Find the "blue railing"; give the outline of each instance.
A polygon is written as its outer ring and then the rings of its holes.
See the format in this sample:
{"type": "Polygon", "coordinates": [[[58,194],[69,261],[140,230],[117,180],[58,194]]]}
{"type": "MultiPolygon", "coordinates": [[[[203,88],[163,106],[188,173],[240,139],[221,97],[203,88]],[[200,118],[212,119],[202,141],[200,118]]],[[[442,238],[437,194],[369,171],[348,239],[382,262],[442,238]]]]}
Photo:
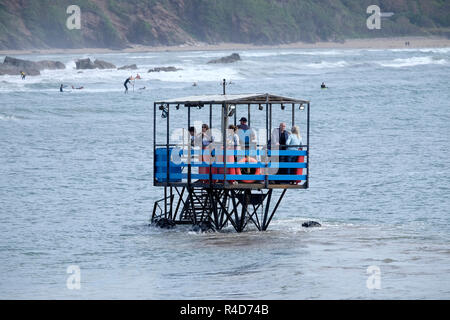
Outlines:
{"type": "MultiPolygon", "coordinates": [[[[227,150],[225,155],[230,156],[234,155],[237,156],[266,156],[264,155],[273,156],[290,156],[294,155],[303,156],[307,156],[307,150],[272,150],[258,149],[256,150],[227,150]]],[[[201,155],[208,156],[210,155],[214,157],[223,155],[223,150],[219,150],[213,149],[212,150],[206,149],[202,150],[198,149],[191,149],[191,155],[201,155]]],[[[176,157],[186,156],[189,154],[189,150],[184,150],[176,148],[169,148],[171,157],[178,156],[176,157]],[[177,150],[177,154],[174,154],[173,150],[177,150]]],[[[156,148],[156,155],[166,155],[168,149],[164,148],[156,148]]]]}
{"type": "Polygon", "coordinates": [[[305,146],[302,150],[268,150],[264,149],[246,150],[227,150],[226,153],[227,160],[225,164],[223,161],[223,150],[201,150],[197,149],[185,150],[174,148],[169,148],[170,162],[167,161],[167,149],[165,147],[155,149],[155,178],[156,182],[178,182],[186,182],[190,175],[186,172],[189,165],[188,160],[190,158],[190,162],[191,172],[190,176],[191,180],[202,180],[218,182],[228,181],[251,182],[282,181],[297,182],[307,180],[307,174],[303,174],[304,169],[308,168],[307,158],[308,154],[305,146]],[[239,174],[241,169],[254,169],[256,174],[239,174]],[[296,161],[280,161],[281,159],[286,160],[287,157],[297,157],[296,161]],[[199,173],[194,173],[194,168],[198,168],[199,173]],[[238,162],[234,162],[234,156],[237,157],[238,162]],[[282,169],[275,173],[274,169],[282,169]],[[169,174],[167,171],[167,165],[169,165],[169,174]],[[231,156],[233,161],[228,161],[231,156]],[[249,158],[254,162],[249,162],[249,158]]]}

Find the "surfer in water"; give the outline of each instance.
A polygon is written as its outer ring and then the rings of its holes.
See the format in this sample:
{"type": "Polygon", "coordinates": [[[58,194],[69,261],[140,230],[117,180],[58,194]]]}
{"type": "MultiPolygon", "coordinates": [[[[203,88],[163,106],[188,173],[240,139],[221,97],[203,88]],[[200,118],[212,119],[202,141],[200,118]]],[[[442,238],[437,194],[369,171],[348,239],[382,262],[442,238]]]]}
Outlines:
{"type": "Polygon", "coordinates": [[[25,72],[21,71],[20,72],[20,73],[22,80],[25,80],[26,75],[25,72]]]}
{"type": "Polygon", "coordinates": [[[130,80],[134,80],[133,79],[131,75],[129,78],[128,77],[124,83],[125,89],[125,93],[128,93],[128,87],[127,85],[132,81],[130,80]]]}
{"type": "Polygon", "coordinates": [[[321,89],[326,89],[327,88],[324,82],[322,82],[321,87],[321,89]]]}
{"type": "Polygon", "coordinates": [[[75,90],[80,90],[85,88],[83,86],[79,87],[77,87],[77,88],[72,85],[72,89],[75,90]]]}
{"type": "Polygon", "coordinates": [[[63,88],[64,88],[68,86],[64,86],[62,83],[60,86],[60,92],[64,92],[63,88]]]}

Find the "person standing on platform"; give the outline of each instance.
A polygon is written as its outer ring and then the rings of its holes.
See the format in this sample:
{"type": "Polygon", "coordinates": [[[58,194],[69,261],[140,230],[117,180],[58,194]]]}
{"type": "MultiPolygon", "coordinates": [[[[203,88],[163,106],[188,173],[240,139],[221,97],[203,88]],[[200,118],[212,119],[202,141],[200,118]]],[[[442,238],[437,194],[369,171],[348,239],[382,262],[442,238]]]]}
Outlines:
{"type": "MultiPolygon", "coordinates": [[[[270,141],[269,142],[269,146],[272,150],[276,150],[283,151],[287,149],[286,144],[290,134],[286,129],[286,123],[282,122],[283,123],[280,123],[279,127],[273,130],[270,141]]],[[[284,155],[278,155],[278,163],[282,163],[286,162],[288,157],[284,155]]],[[[279,168],[278,170],[278,174],[286,174],[287,172],[286,168],[279,168]]]]}
{"type": "MultiPolygon", "coordinates": [[[[211,150],[208,149],[209,145],[213,143],[214,139],[211,134],[209,128],[210,127],[206,124],[202,124],[202,131],[198,136],[198,140],[201,144],[202,152],[201,150],[200,160],[202,167],[199,167],[199,174],[209,174],[210,172],[210,168],[208,167],[204,167],[204,165],[209,164],[211,158],[210,157],[211,150]],[[207,152],[203,151],[207,149],[207,152]]],[[[207,179],[200,179],[201,182],[205,183],[209,183],[209,178],[207,179]]]]}
{"type": "MultiPolygon", "coordinates": [[[[296,151],[300,150],[300,146],[302,145],[302,139],[300,134],[300,130],[298,126],[293,126],[291,133],[288,138],[286,142],[287,148],[287,150],[292,151],[296,151]]],[[[299,156],[295,155],[286,156],[288,157],[287,161],[290,163],[296,163],[299,156]]],[[[296,175],[297,169],[295,168],[288,168],[288,174],[291,175],[296,175]]]]}
{"type": "Polygon", "coordinates": [[[247,125],[247,120],[244,116],[239,120],[241,124],[237,125],[239,139],[242,146],[245,147],[245,150],[249,150],[250,144],[254,143],[256,139],[256,135],[253,129],[249,128],[251,127],[247,125]]]}

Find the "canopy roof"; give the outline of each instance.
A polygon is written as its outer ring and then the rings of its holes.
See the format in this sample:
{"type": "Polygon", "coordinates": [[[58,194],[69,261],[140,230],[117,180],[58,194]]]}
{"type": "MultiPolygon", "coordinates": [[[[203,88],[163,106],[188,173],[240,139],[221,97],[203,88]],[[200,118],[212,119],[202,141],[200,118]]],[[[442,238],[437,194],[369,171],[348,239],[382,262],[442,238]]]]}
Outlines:
{"type": "Polygon", "coordinates": [[[260,94],[237,94],[215,95],[207,95],[193,96],[178,98],[155,102],[158,104],[182,104],[186,105],[193,104],[191,105],[206,104],[248,104],[281,103],[309,103],[309,101],[305,100],[284,97],[267,93],[263,94],[259,93],[260,94]]]}

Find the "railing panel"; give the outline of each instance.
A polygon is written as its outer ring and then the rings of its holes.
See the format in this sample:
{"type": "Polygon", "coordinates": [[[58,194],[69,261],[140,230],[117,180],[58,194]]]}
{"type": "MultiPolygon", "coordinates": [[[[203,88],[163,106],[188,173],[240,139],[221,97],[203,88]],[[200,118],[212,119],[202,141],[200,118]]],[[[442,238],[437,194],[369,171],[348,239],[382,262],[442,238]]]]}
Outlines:
{"type": "MultiPolygon", "coordinates": [[[[185,150],[174,148],[170,148],[170,155],[171,159],[169,167],[169,182],[187,182],[188,175],[186,172],[189,165],[188,161],[190,156],[190,166],[193,168],[202,168],[203,173],[191,173],[191,180],[205,180],[209,181],[210,176],[214,183],[220,183],[224,181],[251,181],[264,182],[265,178],[270,181],[303,181],[308,179],[308,174],[303,174],[304,170],[308,168],[307,158],[308,152],[304,146],[304,150],[267,150],[263,149],[253,150],[227,150],[226,156],[236,156],[241,161],[245,159],[244,155],[250,155],[256,162],[237,162],[231,161],[224,164],[222,161],[224,152],[221,150],[191,150],[189,157],[189,150],[185,150]],[[296,169],[297,174],[292,174],[292,170],[288,174],[284,171],[280,174],[274,174],[273,169],[291,169],[296,169]],[[237,174],[245,168],[256,170],[255,174],[237,174]],[[279,161],[286,157],[298,157],[299,162],[292,161],[279,161]],[[209,162],[201,161],[201,155],[209,155],[213,155],[209,162]],[[222,173],[226,167],[226,174],[222,173]],[[269,154],[269,158],[264,157],[269,154]]],[[[155,162],[155,177],[158,182],[166,182],[167,178],[167,151],[164,147],[155,150],[156,157],[155,162]]]]}

